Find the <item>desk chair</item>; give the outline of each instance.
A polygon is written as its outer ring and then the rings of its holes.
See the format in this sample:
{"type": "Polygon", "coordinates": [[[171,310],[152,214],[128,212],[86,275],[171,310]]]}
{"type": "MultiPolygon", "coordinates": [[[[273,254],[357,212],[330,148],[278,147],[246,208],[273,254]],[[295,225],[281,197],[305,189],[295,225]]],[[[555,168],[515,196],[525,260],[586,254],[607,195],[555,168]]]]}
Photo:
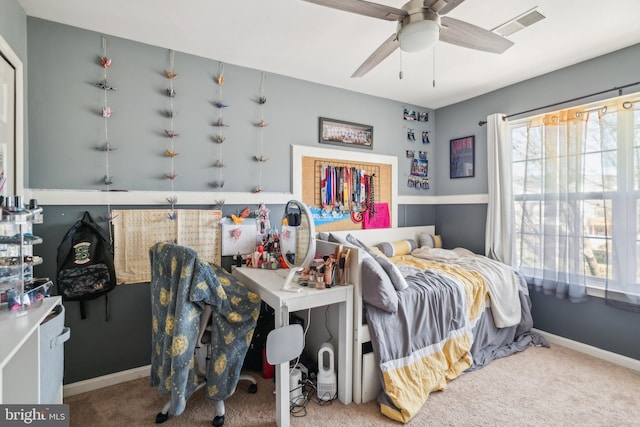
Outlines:
{"type": "Polygon", "coordinates": [[[216,415],[211,422],[215,427],[223,426],[225,417],[224,400],[235,391],[238,381],[243,379],[251,382],[249,393],[257,391],[256,380],[240,373],[260,309],[260,299],[258,295],[249,291],[220,267],[200,260],[194,250],[179,245],[162,242],[150,247],[151,275],[152,331],[151,386],[157,386],[160,392],[171,395],[170,400],[156,417],[156,424],[167,420],[170,412],[175,415],[180,415],[186,407],[186,402],[194,392],[206,386],[206,398],[215,401],[216,415]]]}

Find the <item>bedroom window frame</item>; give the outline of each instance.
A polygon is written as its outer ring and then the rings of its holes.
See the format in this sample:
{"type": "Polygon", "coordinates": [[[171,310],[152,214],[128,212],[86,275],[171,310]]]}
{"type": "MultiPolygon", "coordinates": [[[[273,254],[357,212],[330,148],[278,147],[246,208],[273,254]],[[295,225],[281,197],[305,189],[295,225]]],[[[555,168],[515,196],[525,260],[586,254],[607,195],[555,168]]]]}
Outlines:
{"type": "MultiPolygon", "coordinates": [[[[585,276],[585,284],[589,295],[604,297],[607,284],[615,289],[626,289],[617,285],[628,283],[626,294],[640,296],[640,227],[640,172],[636,172],[640,164],[640,102],[625,102],[624,109],[628,109],[631,103],[632,115],[616,114],[615,150],[616,154],[616,187],[614,191],[575,192],[570,194],[569,203],[577,203],[593,200],[603,203],[611,209],[607,216],[611,225],[604,223],[605,229],[611,227],[610,235],[606,229],[604,235],[582,235],[586,238],[608,240],[611,246],[610,251],[627,252],[623,262],[614,263],[616,255],[611,254],[609,278],[590,275],[585,276]],[[623,221],[628,227],[619,227],[611,226],[617,221],[623,221]]],[[[523,252],[521,235],[541,236],[544,232],[541,206],[545,198],[544,187],[544,174],[540,172],[541,181],[538,192],[517,191],[515,175],[513,182],[513,198],[516,226],[516,260],[519,270],[531,277],[535,267],[522,265],[523,252]],[[519,205],[523,202],[538,202],[537,229],[529,233],[522,230],[522,219],[518,214],[522,212],[519,205]]],[[[538,160],[527,155],[522,158],[512,158],[513,171],[519,167],[527,173],[525,167],[537,160],[542,164],[546,155],[541,151],[538,160]]],[[[509,126],[513,142],[515,134],[528,126],[532,117],[512,121],[509,126]]],[[[591,104],[574,108],[596,114],[597,109],[591,104]]],[[[603,148],[601,144],[597,153],[601,155],[612,150],[603,148]]],[[[599,108],[618,99],[614,98],[599,103],[599,108]]],[[[537,256],[541,256],[541,246],[539,244],[537,256]]],[[[603,136],[600,132],[599,143],[603,142],[603,136]]],[[[544,133],[542,136],[541,147],[544,147],[544,133]]],[[[596,152],[586,150],[581,155],[596,152]]],[[[621,293],[617,291],[609,289],[609,293],[621,293]]]]}

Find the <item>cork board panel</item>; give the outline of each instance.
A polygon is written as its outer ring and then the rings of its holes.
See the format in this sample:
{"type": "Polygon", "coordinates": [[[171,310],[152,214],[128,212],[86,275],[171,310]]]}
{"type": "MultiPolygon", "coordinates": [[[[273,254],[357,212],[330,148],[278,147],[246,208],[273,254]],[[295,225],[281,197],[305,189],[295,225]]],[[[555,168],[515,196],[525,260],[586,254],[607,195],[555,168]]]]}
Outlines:
{"type": "MultiPolygon", "coordinates": [[[[302,201],[309,206],[321,207],[321,173],[323,165],[354,168],[364,170],[369,175],[374,174],[374,194],[376,203],[384,202],[388,203],[391,218],[396,213],[392,211],[392,192],[391,188],[392,178],[392,168],[390,164],[364,162],[344,161],[319,157],[302,156],[302,201]]],[[[316,225],[316,231],[333,231],[362,229],[362,223],[356,223],[349,219],[345,219],[328,224],[316,225]]]]}

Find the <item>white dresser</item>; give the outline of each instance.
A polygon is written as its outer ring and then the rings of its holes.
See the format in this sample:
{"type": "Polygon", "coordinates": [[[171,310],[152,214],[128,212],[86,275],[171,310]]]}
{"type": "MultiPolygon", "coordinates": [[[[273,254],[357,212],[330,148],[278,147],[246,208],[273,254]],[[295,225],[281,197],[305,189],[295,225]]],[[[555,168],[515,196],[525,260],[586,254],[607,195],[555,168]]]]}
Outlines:
{"type": "Polygon", "coordinates": [[[43,299],[41,304],[22,311],[8,311],[5,307],[0,313],[0,404],[55,404],[62,403],[62,375],[60,363],[41,363],[41,358],[49,356],[49,351],[62,352],[62,344],[69,336],[69,330],[63,327],[48,345],[41,344],[41,324],[56,307],[61,304],[61,297],[56,296],[43,299]],[[56,378],[56,384],[43,384],[43,377],[50,378],[56,378]],[[43,390],[54,388],[55,392],[49,391],[43,394],[43,390]],[[57,372],[44,372],[52,368],[57,372]],[[53,347],[60,346],[57,350],[53,347]]]}

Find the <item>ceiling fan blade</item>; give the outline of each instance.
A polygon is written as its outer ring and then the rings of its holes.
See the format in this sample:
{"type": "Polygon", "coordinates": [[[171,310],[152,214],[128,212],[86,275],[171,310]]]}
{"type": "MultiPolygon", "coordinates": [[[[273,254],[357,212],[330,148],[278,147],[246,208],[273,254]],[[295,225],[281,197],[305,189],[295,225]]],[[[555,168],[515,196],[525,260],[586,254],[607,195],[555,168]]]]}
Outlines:
{"type": "Polygon", "coordinates": [[[388,6],[361,0],[303,0],[308,2],[336,9],[354,13],[375,18],[383,19],[391,21],[396,21],[408,15],[408,13],[404,10],[388,6]]]}
{"type": "Polygon", "coordinates": [[[440,15],[444,15],[451,11],[466,0],[424,0],[423,5],[426,8],[428,8],[440,15]]]}
{"type": "Polygon", "coordinates": [[[399,48],[399,44],[397,40],[397,35],[394,33],[379,47],[375,50],[359,68],[355,71],[351,77],[362,77],[386,58],[398,48],[399,48]]]}
{"type": "Polygon", "coordinates": [[[512,46],[514,42],[492,32],[472,24],[449,17],[442,17],[441,22],[442,28],[440,32],[439,40],[445,42],[467,48],[498,54],[502,53],[512,46]]]}

